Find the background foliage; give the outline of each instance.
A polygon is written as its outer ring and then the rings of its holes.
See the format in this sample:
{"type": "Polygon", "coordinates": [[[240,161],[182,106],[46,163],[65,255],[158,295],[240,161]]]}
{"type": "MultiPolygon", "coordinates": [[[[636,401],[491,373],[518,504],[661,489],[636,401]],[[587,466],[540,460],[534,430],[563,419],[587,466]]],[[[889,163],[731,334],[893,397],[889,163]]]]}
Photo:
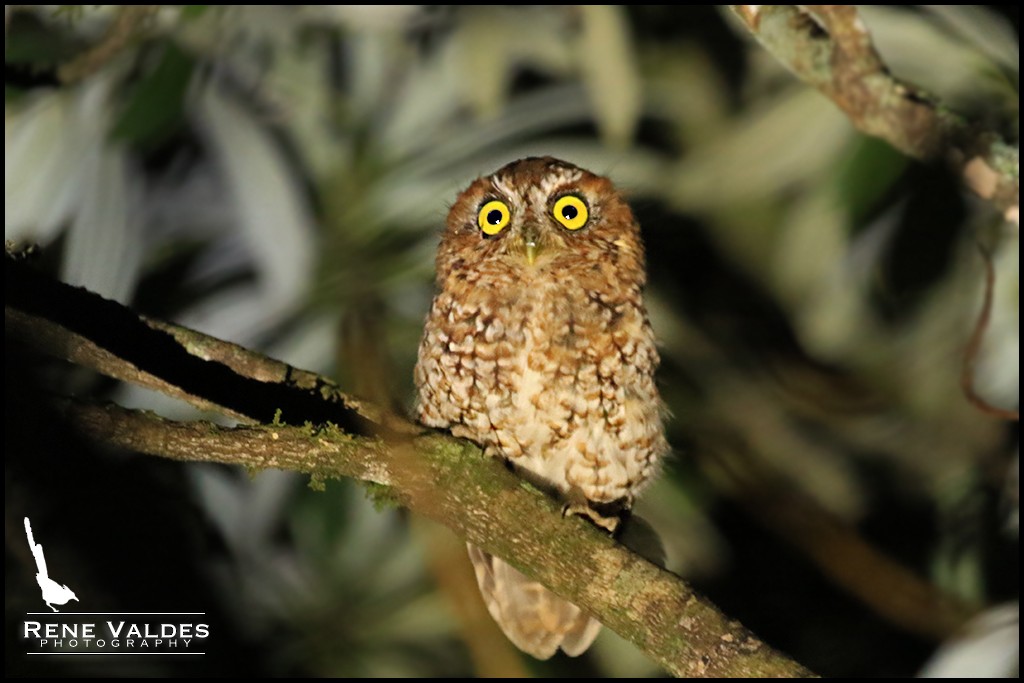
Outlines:
{"type": "MultiPolygon", "coordinates": [[[[1001,605],[1016,630],[1018,534],[1017,431],[968,405],[958,384],[963,354],[981,300],[984,274],[977,243],[992,251],[997,280],[994,316],[979,357],[977,388],[993,404],[1018,405],[1019,234],[942,168],[913,164],[884,143],[858,135],[832,103],[793,79],[720,10],[658,7],[88,7],[8,9],[5,75],[5,236],[43,245],[41,264],[65,281],[338,379],[350,392],[407,408],[416,346],[432,291],[433,253],[449,201],[471,180],[521,156],[549,154],[611,176],[631,197],[649,248],[651,318],[662,342],[661,388],[674,417],[668,426],[675,453],[638,508],[665,544],[668,564],[760,636],[824,675],[904,675],[916,672],[967,616],[1001,605]],[[913,601],[891,575],[908,570],[922,593],[913,601]]],[[[582,660],[527,661],[473,616],[474,589],[457,539],[396,509],[377,509],[348,481],[313,492],[299,476],[183,466],[99,450],[51,421],[36,389],[97,396],[179,417],[191,410],[162,397],[34,359],[7,346],[6,615],[9,626],[38,600],[19,520],[28,513],[52,565],[88,604],[108,610],[193,609],[210,613],[217,639],[201,662],[122,662],[116,673],[232,673],[354,676],[512,674],[648,676],[661,672],[630,645],[608,632],[582,660]]],[[[952,107],[1018,140],[1019,58],[1017,10],[867,7],[862,15],[892,71],[937,95],[952,107]]],[[[26,662],[8,626],[6,673],[96,674],[111,663],[26,662]]],[[[1017,636],[981,657],[1017,656],[1017,636]]]]}

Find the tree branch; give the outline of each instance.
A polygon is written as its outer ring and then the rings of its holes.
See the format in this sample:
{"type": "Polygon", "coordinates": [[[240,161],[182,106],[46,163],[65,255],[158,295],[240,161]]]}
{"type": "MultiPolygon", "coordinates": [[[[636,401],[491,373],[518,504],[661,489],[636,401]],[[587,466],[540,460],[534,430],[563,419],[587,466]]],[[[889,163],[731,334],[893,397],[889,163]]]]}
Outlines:
{"type": "Polygon", "coordinates": [[[893,77],[873,46],[871,38],[853,5],[731,5],[731,9],[762,45],[797,76],[833,100],[862,132],[882,139],[909,156],[921,160],[945,158],[954,165],[966,185],[979,196],[994,203],[1008,220],[1019,225],[1019,150],[992,131],[970,124],[962,117],[940,106],[934,97],[893,77]]]}
{"type": "Polygon", "coordinates": [[[206,421],[179,422],[165,419],[151,412],[127,409],[113,404],[96,404],[61,398],[54,400],[54,405],[78,432],[98,442],[141,453],[163,457],[182,462],[201,462],[238,465],[255,472],[271,468],[305,473],[317,479],[348,477],[385,486],[393,486],[394,480],[386,452],[395,445],[387,445],[380,439],[352,436],[333,426],[250,425],[225,428],[206,421]]]}
{"type": "Polygon", "coordinates": [[[258,469],[272,467],[308,473],[317,482],[336,477],[351,477],[387,487],[383,493],[411,510],[446,525],[475,544],[500,557],[581,606],[678,676],[810,676],[805,668],[763,643],[738,623],[730,620],[677,576],[645,560],[579,518],[562,518],[559,504],[522,481],[471,443],[417,428],[383,411],[345,396],[330,381],[193,331],[142,319],[120,305],[80,289],[54,282],[9,257],[5,258],[6,335],[46,353],[188,400],[198,406],[263,424],[226,428],[203,422],[178,423],[144,412],[58,400],[58,405],[74,426],[94,439],[140,452],[190,462],[218,462],[258,469]]]}
{"type": "Polygon", "coordinates": [[[168,323],[145,320],[121,305],[84,290],[54,281],[9,255],[5,257],[5,317],[8,334],[32,339],[39,350],[95,370],[110,377],[143,386],[187,402],[203,410],[218,412],[243,422],[256,423],[284,422],[291,424],[332,422],[351,434],[365,435],[392,430],[408,433],[411,425],[397,417],[345,395],[333,382],[221,340],[168,323]]]}

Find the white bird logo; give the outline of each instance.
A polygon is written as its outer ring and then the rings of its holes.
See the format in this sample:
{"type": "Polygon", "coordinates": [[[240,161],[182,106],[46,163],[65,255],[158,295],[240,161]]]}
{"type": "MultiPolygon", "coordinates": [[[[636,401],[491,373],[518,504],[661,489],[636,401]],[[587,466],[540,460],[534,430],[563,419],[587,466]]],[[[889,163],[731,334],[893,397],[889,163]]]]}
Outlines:
{"type": "Polygon", "coordinates": [[[77,595],[66,585],[62,585],[49,578],[42,545],[35,543],[29,519],[27,516],[24,520],[28,542],[36,563],[37,570],[36,577],[37,582],[41,589],[44,602],[55,612],[60,611],[53,605],[65,605],[71,600],[78,601],[77,595]]]}

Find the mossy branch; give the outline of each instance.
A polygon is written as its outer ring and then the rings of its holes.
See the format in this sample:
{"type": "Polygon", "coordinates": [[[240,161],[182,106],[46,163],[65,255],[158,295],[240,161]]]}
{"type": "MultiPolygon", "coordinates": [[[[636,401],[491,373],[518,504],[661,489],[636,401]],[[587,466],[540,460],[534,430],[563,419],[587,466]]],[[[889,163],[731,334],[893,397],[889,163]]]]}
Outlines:
{"type": "Polygon", "coordinates": [[[961,116],[940,105],[935,97],[894,77],[877,52],[855,6],[839,5],[734,5],[730,8],[762,46],[802,80],[817,88],[845,112],[854,126],[863,132],[882,139],[909,156],[921,160],[945,158],[956,168],[964,183],[977,195],[994,203],[1008,220],[1019,225],[1019,148],[1008,143],[997,133],[969,123],[961,116]]]}
{"type": "Polygon", "coordinates": [[[276,468],[307,473],[316,482],[345,476],[376,484],[378,493],[446,526],[487,551],[504,558],[588,611],[678,676],[809,676],[807,669],[768,646],[692,590],[682,579],[642,558],[579,518],[562,518],[559,503],[528,486],[471,443],[422,429],[384,411],[346,396],[328,380],[195,331],[143,319],[118,304],[42,276],[22,262],[5,257],[5,314],[7,338],[39,351],[89,367],[108,376],[133,382],[252,424],[229,428],[205,422],[174,422],[147,412],[54,399],[71,424],[92,439],[142,453],[183,461],[234,464],[251,469],[276,468]]]}

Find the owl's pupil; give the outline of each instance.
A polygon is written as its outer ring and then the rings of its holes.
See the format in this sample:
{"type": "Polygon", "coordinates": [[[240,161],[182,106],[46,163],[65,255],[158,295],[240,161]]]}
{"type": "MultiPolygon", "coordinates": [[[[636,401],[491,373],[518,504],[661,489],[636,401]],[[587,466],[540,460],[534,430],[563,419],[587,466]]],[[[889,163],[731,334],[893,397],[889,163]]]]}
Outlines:
{"type": "Polygon", "coordinates": [[[497,225],[503,220],[503,215],[501,211],[496,209],[489,211],[486,217],[487,222],[492,225],[497,225]]]}
{"type": "Polygon", "coordinates": [[[562,209],[562,214],[565,219],[570,221],[575,219],[578,215],[578,211],[576,207],[572,206],[567,206],[562,209]]]}

